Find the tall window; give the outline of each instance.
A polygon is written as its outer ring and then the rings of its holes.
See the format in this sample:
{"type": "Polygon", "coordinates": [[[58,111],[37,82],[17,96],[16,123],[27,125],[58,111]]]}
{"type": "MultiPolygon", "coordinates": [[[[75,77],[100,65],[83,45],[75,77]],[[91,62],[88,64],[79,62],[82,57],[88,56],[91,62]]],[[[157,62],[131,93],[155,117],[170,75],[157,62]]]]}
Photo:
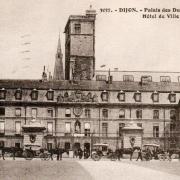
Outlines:
{"type": "Polygon", "coordinates": [[[15,122],[15,133],[16,135],[20,135],[21,133],[21,122],[15,122]]]}
{"type": "Polygon", "coordinates": [[[65,113],[65,117],[71,117],[71,109],[70,108],[66,108],[65,113]]]}
{"type": "Polygon", "coordinates": [[[48,89],[46,96],[48,101],[49,100],[53,100],[54,98],[54,92],[51,88],[49,91],[48,89]]]}
{"type": "Polygon", "coordinates": [[[33,100],[37,100],[38,98],[38,91],[35,89],[33,89],[31,93],[31,99],[33,100]]]}
{"type": "Polygon", "coordinates": [[[158,92],[154,92],[153,94],[152,92],[152,98],[153,102],[159,102],[159,93],[158,92]]]}
{"type": "Polygon", "coordinates": [[[101,97],[102,101],[108,101],[108,92],[106,91],[104,91],[101,93],[101,97]]]}
{"type": "Polygon", "coordinates": [[[119,116],[119,118],[125,118],[125,109],[120,109],[119,116]]]}
{"type": "Polygon", "coordinates": [[[21,100],[22,98],[22,93],[21,89],[17,89],[15,93],[15,99],[17,100],[21,100]]]}
{"type": "Polygon", "coordinates": [[[48,122],[47,125],[47,134],[49,135],[53,135],[53,123],[52,122],[48,122]]]}
{"type": "Polygon", "coordinates": [[[81,32],[81,24],[77,23],[79,24],[74,24],[75,35],[76,34],[80,34],[81,32]]]}
{"type": "Polygon", "coordinates": [[[119,92],[117,97],[120,102],[126,101],[125,100],[125,94],[122,90],[122,92],[119,92]]]}
{"type": "Polygon", "coordinates": [[[136,118],[138,119],[142,119],[142,111],[143,110],[139,109],[137,110],[136,111],[136,118]]]}
{"type": "Polygon", "coordinates": [[[3,99],[7,98],[6,97],[6,91],[3,87],[1,90],[0,88],[0,100],[3,99]]]}
{"type": "Polygon", "coordinates": [[[102,112],[102,117],[104,118],[108,118],[108,109],[103,109],[102,112]]]}
{"type": "Polygon", "coordinates": [[[170,109],[170,119],[172,120],[176,120],[176,112],[173,108],[171,111],[170,109]]]}
{"type": "Polygon", "coordinates": [[[132,75],[123,75],[123,81],[128,82],[133,82],[134,80],[134,76],[132,75]]]}
{"type": "Polygon", "coordinates": [[[107,137],[108,135],[108,123],[102,123],[102,135],[103,137],[107,137]]]}
{"type": "Polygon", "coordinates": [[[153,125],[153,137],[155,138],[159,137],[159,125],[153,125]]]}
{"type": "Polygon", "coordinates": [[[31,114],[32,118],[36,118],[37,116],[37,108],[32,108],[31,110],[31,114]]]}
{"type": "Polygon", "coordinates": [[[172,92],[172,93],[169,94],[169,101],[173,103],[174,102],[176,102],[176,94],[172,92]]]}
{"type": "Polygon", "coordinates": [[[91,110],[89,109],[85,109],[85,116],[86,118],[90,118],[91,116],[91,110]]]}
{"type": "Polygon", "coordinates": [[[84,126],[84,132],[85,136],[90,136],[90,123],[85,123],[84,126]]]}
{"type": "Polygon", "coordinates": [[[175,133],[174,135],[175,132],[176,126],[174,123],[170,123],[170,137],[174,137],[175,133]]]}
{"type": "Polygon", "coordinates": [[[53,117],[53,109],[47,109],[48,118],[49,117],[53,117]]]}
{"type": "Polygon", "coordinates": [[[20,115],[21,117],[21,108],[16,108],[15,111],[15,116],[19,117],[20,115]]]}
{"type": "Polygon", "coordinates": [[[159,119],[159,110],[153,110],[153,119],[159,119]]]}
{"type": "Polygon", "coordinates": [[[0,134],[4,134],[5,132],[5,122],[4,121],[0,121],[0,134]]]}
{"type": "Polygon", "coordinates": [[[65,123],[65,133],[71,133],[71,123],[67,122],[69,123],[65,123]]]}
{"type": "Polygon", "coordinates": [[[135,94],[134,92],[134,98],[136,102],[141,102],[141,93],[140,92],[136,92],[135,94]]]}
{"type": "Polygon", "coordinates": [[[0,107],[0,116],[5,116],[5,108],[4,107],[0,107]]]}
{"type": "Polygon", "coordinates": [[[125,125],[124,123],[119,123],[119,134],[120,138],[122,135],[122,128],[126,126],[125,125]]]}

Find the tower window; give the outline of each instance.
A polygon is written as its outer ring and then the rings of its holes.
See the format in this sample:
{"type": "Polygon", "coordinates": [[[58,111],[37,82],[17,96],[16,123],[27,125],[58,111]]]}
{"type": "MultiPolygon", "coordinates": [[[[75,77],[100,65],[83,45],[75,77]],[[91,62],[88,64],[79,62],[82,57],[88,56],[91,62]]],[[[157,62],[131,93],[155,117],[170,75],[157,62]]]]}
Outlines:
{"type": "Polygon", "coordinates": [[[81,32],[81,24],[77,23],[79,24],[75,24],[74,26],[75,34],[80,34],[81,32]]]}

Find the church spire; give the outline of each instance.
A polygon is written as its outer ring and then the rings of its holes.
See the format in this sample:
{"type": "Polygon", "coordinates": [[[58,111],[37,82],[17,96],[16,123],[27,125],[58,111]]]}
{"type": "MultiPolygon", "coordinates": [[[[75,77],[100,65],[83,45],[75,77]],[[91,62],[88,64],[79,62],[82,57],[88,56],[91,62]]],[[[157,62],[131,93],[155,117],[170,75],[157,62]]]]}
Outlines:
{"type": "Polygon", "coordinates": [[[63,64],[62,60],[63,56],[61,48],[60,33],[59,35],[58,44],[57,48],[56,57],[54,69],[53,80],[64,80],[64,77],[63,64]]]}

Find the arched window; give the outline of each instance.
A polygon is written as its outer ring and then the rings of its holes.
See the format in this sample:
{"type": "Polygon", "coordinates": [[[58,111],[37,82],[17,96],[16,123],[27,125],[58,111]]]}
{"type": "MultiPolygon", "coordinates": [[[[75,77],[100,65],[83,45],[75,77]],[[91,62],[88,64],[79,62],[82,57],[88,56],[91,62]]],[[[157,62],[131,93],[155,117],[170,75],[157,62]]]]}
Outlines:
{"type": "Polygon", "coordinates": [[[119,118],[125,118],[125,109],[120,109],[119,116],[119,118]]]}

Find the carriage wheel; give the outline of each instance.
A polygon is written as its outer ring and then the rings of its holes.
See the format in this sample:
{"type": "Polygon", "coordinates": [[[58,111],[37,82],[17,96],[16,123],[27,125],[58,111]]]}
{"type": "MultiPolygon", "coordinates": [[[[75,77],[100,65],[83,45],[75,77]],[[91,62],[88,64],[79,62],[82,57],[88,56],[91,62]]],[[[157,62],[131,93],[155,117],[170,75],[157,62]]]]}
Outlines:
{"type": "Polygon", "coordinates": [[[164,162],[165,158],[163,154],[160,154],[158,157],[161,162],[163,160],[164,162]]]}
{"type": "Polygon", "coordinates": [[[92,159],[95,161],[99,161],[101,158],[98,154],[94,153],[93,155],[92,153],[92,159]]]}
{"type": "Polygon", "coordinates": [[[111,161],[116,161],[117,160],[117,156],[114,154],[112,154],[111,159],[111,161]]]}
{"type": "Polygon", "coordinates": [[[32,160],[34,156],[33,153],[27,151],[25,152],[24,153],[24,158],[27,160],[32,160]]]}
{"type": "Polygon", "coordinates": [[[50,159],[50,155],[46,153],[44,153],[40,154],[41,161],[42,160],[49,160],[50,159]]]}

